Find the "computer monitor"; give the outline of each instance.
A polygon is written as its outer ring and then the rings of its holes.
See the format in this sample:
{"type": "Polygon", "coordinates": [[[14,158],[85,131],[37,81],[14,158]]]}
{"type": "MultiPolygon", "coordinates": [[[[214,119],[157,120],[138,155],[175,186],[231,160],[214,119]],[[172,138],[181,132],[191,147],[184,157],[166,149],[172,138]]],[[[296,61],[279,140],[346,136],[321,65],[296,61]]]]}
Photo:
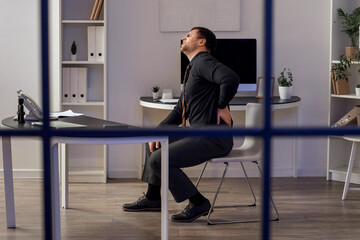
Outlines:
{"type": "MultiPolygon", "coordinates": [[[[212,54],[216,59],[222,63],[227,66],[240,76],[240,83],[237,91],[256,91],[257,73],[257,58],[256,60],[257,52],[257,48],[256,39],[217,39],[217,46],[216,51],[212,54]]],[[[189,63],[189,61],[185,54],[181,53],[181,84],[182,84],[183,79],[186,68],[189,63]]]]}

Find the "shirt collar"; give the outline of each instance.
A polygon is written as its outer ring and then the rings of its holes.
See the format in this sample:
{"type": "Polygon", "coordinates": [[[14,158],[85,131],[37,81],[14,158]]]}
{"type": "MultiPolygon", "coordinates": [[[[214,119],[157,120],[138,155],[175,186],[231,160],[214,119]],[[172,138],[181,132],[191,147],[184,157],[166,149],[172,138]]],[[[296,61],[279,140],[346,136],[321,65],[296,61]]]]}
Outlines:
{"type": "Polygon", "coordinates": [[[199,56],[206,54],[210,54],[208,52],[204,51],[197,53],[193,58],[189,64],[191,67],[193,64],[199,56]]]}

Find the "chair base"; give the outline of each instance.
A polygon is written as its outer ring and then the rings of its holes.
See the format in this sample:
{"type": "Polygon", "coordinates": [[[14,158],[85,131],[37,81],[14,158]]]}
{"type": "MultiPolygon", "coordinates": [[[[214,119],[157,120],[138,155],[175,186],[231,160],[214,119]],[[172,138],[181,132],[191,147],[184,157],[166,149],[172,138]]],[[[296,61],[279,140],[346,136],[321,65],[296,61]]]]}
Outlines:
{"type": "MultiPolygon", "coordinates": [[[[256,205],[256,198],[254,193],[250,182],[242,162],[240,162],[241,166],[246,178],[248,185],[253,197],[254,201],[254,202],[250,204],[234,205],[229,205],[215,206],[215,203],[227,171],[228,166],[228,162],[224,162],[225,166],[223,174],[219,183],[219,185],[214,197],[210,210],[207,216],[207,224],[210,225],[224,224],[243,223],[258,222],[263,220],[259,219],[250,219],[242,220],[236,219],[238,220],[220,221],[215,221],[211,220],[211,214],[213,213],[213,209],[216,208],[226,208],[247,207],[255,207],[256,205]]],[[[275,212],[275,217],[268,220],[271,221],[278,221],[279,219],[279,215],[275,205],[271,197],[271,195],[269,195],[270,202],[275,212]]],[[[208,162],[206,162],[204,167],[203,168],[198,180],[196,184],[196,188],[199,184],[208,162]]],[[[259,166],[257,161],[252,162],[255,163],[261,175],[262,175],[262,173],[259,166]]]]}

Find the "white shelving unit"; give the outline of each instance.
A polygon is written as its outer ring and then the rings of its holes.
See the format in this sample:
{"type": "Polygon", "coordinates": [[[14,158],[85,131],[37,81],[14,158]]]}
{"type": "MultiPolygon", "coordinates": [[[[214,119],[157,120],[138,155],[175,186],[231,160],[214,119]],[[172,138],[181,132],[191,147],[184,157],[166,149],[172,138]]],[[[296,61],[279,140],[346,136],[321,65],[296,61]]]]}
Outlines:
{"type": "MultiPolygon", "coordinates": [[[[345,1],[341,0],[331,0],[331,6],[332,6],[330,15],[331,17],[330,40],[330,51],[329,72],[333,63],[339,63],[340,55],[345,55],[345,46],[349,45],[350,41],[345,33],[341,32],[342,29],[341,22],[337,17],[337,9],[341,8],[346,12],[352,12],[355,8],[360,7],[360,0],[345,1]]],[[[351,142],[345,140],[341,137],[328,137],[327,166],[327,179],[330,180],[340,181],[344,182],[350,155],[351,146],[351,142]]],[[[360,83],[360,75],[357,70],[360,69],[360,61],[355,61],[351,63],[349,82],[351,94],[345,95],[340,95],[330,94],[329,103],[329,111],[328,122],[330,127],[347,113],[356,105],[360,104],[360,97],[355,95],[355,88],[356,84],[360,83]]],[[[359,158],[355,161],[352,175],[351,182],[360,184],[360,163],[359,158]]],[[[330,92],[332,93],[331,79],[329,79],[330,92]]]]}
{"type": "MultiPolygon", "coordinates": [[[[86,102],[63,102],[60,98],[61,108],[62,111],[71,109],[75,112],[83,113],[88,116],[104,119],[107,119],[107,93],[106,60],[107,53],[106,42],[107,31],[106,20],[106,14],[107,0],[104,1],[100,15],[99,20],[89,20],[91,15],[95,0],[61,0],[60,15],[60,56],[61,70],[63,67],[76,68],[87,68],[87,97],[86,102]],[[104,61],[88,61],[88,26],[104,26],[104,61]],[[73,41],[75,41],[77,46],[77,61],[70,61],[70,49],[73,41]]],[[[107,178],[107,147],[104,145],[67,145],[66,147],[62,146],[61,153],[67,155],[69,170],[69,178],[70,182],[106,182],[107,178]]],[[[60,82],[59,91],[62,91],[62,75],[60,78],[60,82]]],[[[62,92],[60,92],[60,97],[62,97],[62,92]]],[[[60,71],[61,76],[63,71],[60,71]]]]}

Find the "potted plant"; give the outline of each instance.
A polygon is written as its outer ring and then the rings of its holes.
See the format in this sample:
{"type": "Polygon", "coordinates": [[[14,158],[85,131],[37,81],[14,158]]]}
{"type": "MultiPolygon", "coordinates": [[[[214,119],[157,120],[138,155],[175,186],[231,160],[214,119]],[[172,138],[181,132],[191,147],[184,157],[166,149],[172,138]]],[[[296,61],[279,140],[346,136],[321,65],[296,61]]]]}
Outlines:
{"type": "Polygon", "coordinates": [[[152,87],[153,100],[154,99],[158,99],[159,95],[159,89],[161,89],[157,86],[156,86],[152,87]]]}
{"type": "Polygon", "coordinates": [[[360,96],[360,84],[357,84],[355,90],[356,96],[360,96]]]}
{"type": "Polygon", "coordinates": [[[288,67],[287,72],[287,77],[285,76],[286,72],[286,68],[285,67],[278,78],[278,82],[279,92],[280,99],[289,99],[292,97],[293,89],[292,83],[293,81],[293,77],[292,73],[288,67]]]}
{"type": "Polygon", "coordinates": [[[337,9],[337,14],[338,18],[342,19],[343,32],[348,35],[351,41],[351,46],[347,46],[345,49],[346,54],[345,54],[349,61],[350,60],[357,60],[358,58],[359,35],[360,15],[360,7],[358,7],[350,14],[346,13],[340,8],[337,9]]]}
{"type": "Polygon", "coordinates": [[[72,61],[76,61],[77,46],[76,45],[75,41],[73,41],[71,47],[71,59],[72,61]]]}
{"type": "Polygon", "coordinates": [[[350,74],[348,70],[350,67],[350,60],[349,60],[343,55],[340,56],[340,60],[339,62],[334,64],[331,71],[332,87],[333,85],[334,94],[342,95],[345,94],[349,94],[350,92],[349,84],[348,82],[348,78],[350,74]]]}

